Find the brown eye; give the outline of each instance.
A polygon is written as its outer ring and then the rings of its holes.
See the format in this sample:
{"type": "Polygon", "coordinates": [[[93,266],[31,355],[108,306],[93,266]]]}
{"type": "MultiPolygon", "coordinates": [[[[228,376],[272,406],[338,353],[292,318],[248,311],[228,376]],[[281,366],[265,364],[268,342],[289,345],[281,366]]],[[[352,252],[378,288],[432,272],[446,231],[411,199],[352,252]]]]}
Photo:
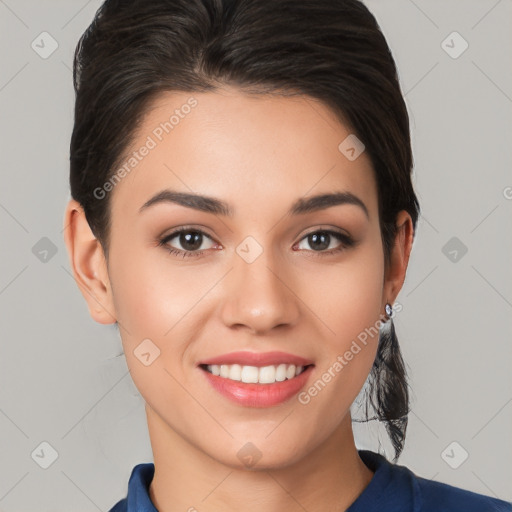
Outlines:
{"type": "Polygon", "coordinates": [[[183,256],[184,257],[201,255],[209,247],[200,249],[202,246],[205,238],[212,239],[207,234],[200,230],[187,228],[181,228],[159,240],[159,245],[165,247],[170,253],[183,256]],[[169,244],[170,241],[176,239],[175,245],[176,244],[182,247],[180,248],[176,248],[169,244]]]}
{"type": "Polygon", "coordinates": [[[328,255],[339,252],[354,245],[354,242],[352,238],[345,234],[330,230],[320,230],[308,234],[299,242],[299,246],[304,240],[312,248],[310,251],[328,255]],[[336,247],[336,241],[338,241],[338,245],[336,247]]]}

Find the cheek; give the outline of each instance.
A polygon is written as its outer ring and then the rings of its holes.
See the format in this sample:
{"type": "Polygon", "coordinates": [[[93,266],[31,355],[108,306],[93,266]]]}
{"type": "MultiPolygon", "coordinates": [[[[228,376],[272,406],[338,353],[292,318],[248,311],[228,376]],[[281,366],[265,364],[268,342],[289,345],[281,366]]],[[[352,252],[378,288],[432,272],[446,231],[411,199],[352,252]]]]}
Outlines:
{"type": "Polygon", "coordinates": [[[382,248],[377,242],[369,241],[335,265],[317,265],[313,278],[305,279],[302,283],[303,288],[302,297],[308,297],[306,304],[311,304],[313,310],[328,329],[325,331],[332,342],[327,345],[330,350],[340,350],[355,337],[367,328],[374,325],[380,317],[383,286],[384,266],[382,248]]]}
{"type": "Polygon", "coordinates": [[[163,343],[168,339],[172,339],[174,332],[179,331],[183,324],[180,323],[203,295],[207,292],[209,286],[209,280],[200,279],[196,273],[182,269],[175,263],[166,264],[166,258],[163,249],[151,249],[146,255],[132,253],[129,258],[119,259],[115,268],[114,283],[116,312],[119,321],[125,323],[128,331],[139,337],[153,337],[163,343]],[[162,250],[162,255],[158,258],[148,258],[149,253],[162,250]]]}
{"type": "Polygon", "coordinates": [[[315,274],[315,294],[310,293],[306,303],[314,305],[313,309],[322,322],[322,329],[325,334],[321,340],[322,364],[317,368],[318,390],[322,389],[317,403],[319,407],[330,407],[336,402],[335,410],[339,412],[339,418],[335,413],[331,420],[335,423],[348,408],[359,392],[370,371],[376,354],[379,338],[379,329],[382,319],[381,305],[384,267],[382,248],[376,243],[370,243],[342,263],[325,268],[315,274]],[[324,384],[328,391],[323,391],[324,384]]]}
{"type": "Polygon", "coordinates": [[[150,403],[158,396],[172,396],[177,408],[184,398],[182,406],[186,406],[186,399],[175,379],[183,382],[185,370],[183,366],[188,341],[193,335],[188,329],[199,299],[206,294],[211,285],[210,280],[201,279],[195,274],[181,270],[177,265],[167,265],[165,253],[155,260],[154,253],[159,249],[152,249],[145,252],[132,251],[128,256],[118,256],[111,277],[113,285],[115,307],[125,356],[132,378],[144,399],[150,403]]]}
{"type": "Polygon", "coordinates": [[[159,350],[158,364],[181,374],[190,363],[189,349],[190,341],[197,338],[205,311],[211,311],[211,288],[217,283],[224,273],[225,269],[189,266],[185,263],[180,267],[179,260],[170,260],[163,248],[154,248],[144,251],[132,251],[128,257],[122,256],[117,257],[112,277],[116,313],[118,320],[127,329],[119,328],[128,365],[139,364],[133,351],[146,339],[151,340],[159,350]]]}

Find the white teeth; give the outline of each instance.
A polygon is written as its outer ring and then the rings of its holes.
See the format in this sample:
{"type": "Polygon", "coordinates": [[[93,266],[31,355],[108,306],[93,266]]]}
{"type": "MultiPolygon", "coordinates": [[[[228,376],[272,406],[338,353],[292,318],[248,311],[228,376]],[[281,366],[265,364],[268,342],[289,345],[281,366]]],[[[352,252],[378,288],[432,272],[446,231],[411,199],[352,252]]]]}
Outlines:
{"type": "Polygon", "coordinates": [[[243,366],[241,372],[241,378],[242,382],[247,383],[257,383],[258,381],[259,375],[259,371],[258,367],[250,366],[243,366]]]}
{"type": "Polygon", "coordinates": [[[280,382],[285,380],[286,378],[287,365],[283,364],[281,364],[277,366],[275,380],[280,382]]]}
{"type": "Polygon", "coordinates": [[[286,378],[289,379],[295,377],[296,369],[297,368],[293,365],[291,365],[286,368],[286,378]]]}
{"type": "Polygon", "coordinates": [[[261,367],[259,370],[259,377],[258,381],[261,383],[273,383],[275,382],[275,378],[276,370],[274,366],[267,366],[265,367],[261,367]]]}
{"type": "Polygon", "coordinates": [[[239,364],[234,364],[229,367],[229,378],[232,380],[240,381],[241,379],[242,368],[239,364]]]}
{"type": "Polygon", "coordinates": [[[241,381],[245,383],[250,383],[271,384],[277,382],[281,382],[287,379],[291,379],[300,374],[304,370],[304,366],[296,366],[292,364],[280,364],[276,366],[254,367],[256,366],[244,366],[237,364],[231,365],[207,365],[207,370],[214,375],[230,379],[236,381],[241,381]]]}

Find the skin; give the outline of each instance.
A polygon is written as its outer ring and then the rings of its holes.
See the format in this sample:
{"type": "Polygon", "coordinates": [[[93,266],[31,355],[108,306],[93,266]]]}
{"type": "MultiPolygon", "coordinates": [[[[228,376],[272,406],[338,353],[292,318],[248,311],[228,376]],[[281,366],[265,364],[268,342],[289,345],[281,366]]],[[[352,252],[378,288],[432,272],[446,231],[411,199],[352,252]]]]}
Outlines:
{"type": "MultiPolygon", "coordinates": [[[[312,385],[349,347],[358,334],[383,319],[385,303],[393,304],[403,284],[413,240],[412,217],[403,210],[397,217],[398,230],[389,267],[385,268],[378,213],[377,186],[369,157],[364,153],[351,162],[337,148],[350,132],[324,104],[311,98],[252,95],[228,87],[209,93],[168,92],[158,97],[144,118],[131,149],[140,148],[155,128],[193,95],[199,104],[110,192],[112,228],[108,261],[89,227],[80,204],[70,199],[65,215],[65,240],[73,273],[94,320],[105,325],[118,321],[127,363],[134,381],[144,399],[156,471],[149,493],[159,511],[302,511],[344,511],[363,491],[374,475],[358,456],[354,440],[349,409],[367,377],[376,354],[378,336],[374,336],[310,402],[304,405],[295,398],[268,408],[242,407],[213,390],[196,364],[201,360],[237,350],[260,352],[279,350],[309,358],[316,364],[307,386],[312,385]],[[232,219],[169,203],[159,203],[139,214],[139,208],[153,195],[165,188],[211,196],[228,202],[235,212],[232,219]],[[297,216],[285,215],[292,203],[298,198],[337,190],[350,191],[366,203],[369,219],[357,205],[345,204],[297,216]],[[170,254],[157,241],[181,225],[203,230],[202,256],[185,258],[170,254]],[[328,249],[315,249],[306,236],[323,228],[348,233],[358,242],[333,255],[325,254],[342,243],[331,236],[328,249]],[[252,236],[264,251],[250,264],[235,251],[247,236],[252,236]],[[142,364],[133,351],[148,337],[161,353],[149,366],[142,364]],[[248,468],[236,454],[249,441],[262,453],[256,464],[248,468]]],[[[178,235],[166,244],[184,251],[178,235]]]]}

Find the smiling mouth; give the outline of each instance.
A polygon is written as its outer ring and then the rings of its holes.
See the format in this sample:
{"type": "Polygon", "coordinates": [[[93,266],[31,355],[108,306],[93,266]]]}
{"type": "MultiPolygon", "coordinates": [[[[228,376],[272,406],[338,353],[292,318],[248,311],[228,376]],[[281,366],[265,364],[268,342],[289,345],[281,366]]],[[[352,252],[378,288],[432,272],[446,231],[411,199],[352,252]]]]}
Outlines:
{"type": "Polygon", "coordinates": [[[222,365],[212,365],[200,364],[199,367],[203,370],[213,375],[230,380],[250,384],[273,384],[277,382],[282,382],[286,380],[290,380],[300,375],[308,368],[315,365],[298,366],[291,364],[286,364],[272,365],[260,367],[236,364],[222,365]]]}

